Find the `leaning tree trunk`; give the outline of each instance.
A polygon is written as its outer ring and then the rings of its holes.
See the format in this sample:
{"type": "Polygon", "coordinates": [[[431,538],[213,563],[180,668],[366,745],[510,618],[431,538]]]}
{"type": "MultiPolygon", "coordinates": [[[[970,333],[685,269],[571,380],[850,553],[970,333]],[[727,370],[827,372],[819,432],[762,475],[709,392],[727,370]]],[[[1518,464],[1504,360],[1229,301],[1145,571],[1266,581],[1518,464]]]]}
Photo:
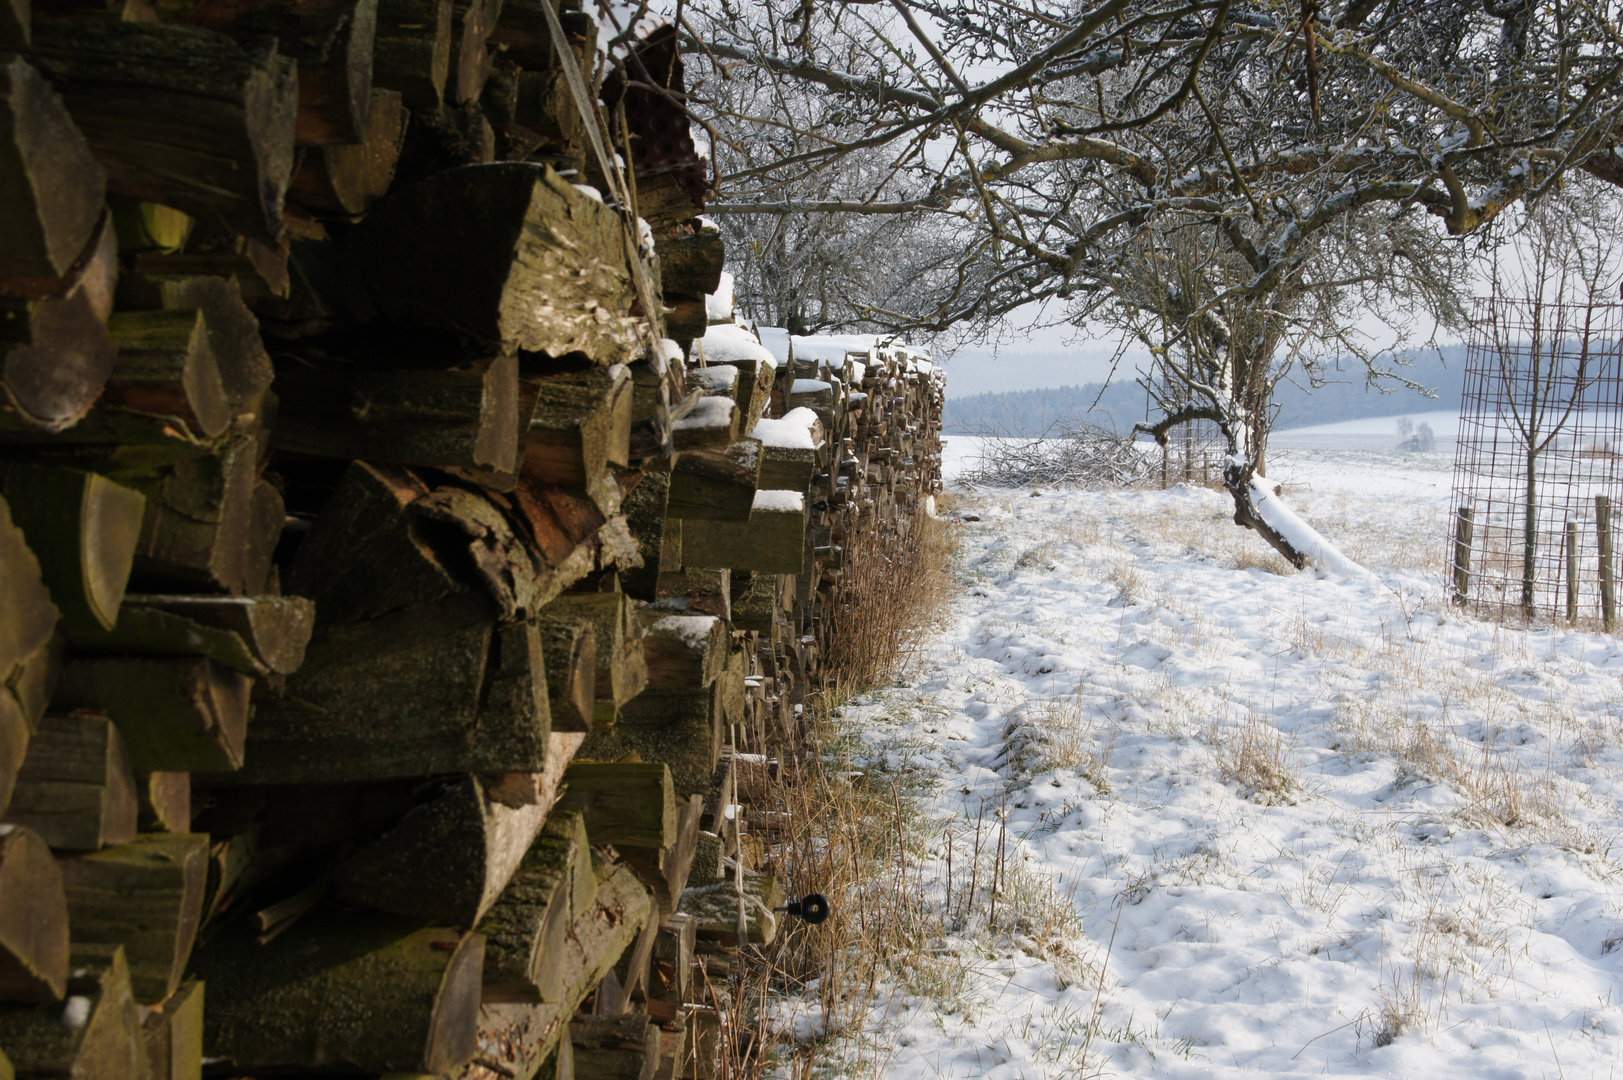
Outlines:
{"type": "Polygon", "coordinates": [[[1224,486],[1231,496],[1235,508],[1233,519],[1236,524],[1253,530],[1295,568],[1302,569],[1309,563],[1306,554],[1300,551],[1283,535],[1265,520],[1256,504],[1254,485],[1267,486],[1267,480],[1262,472],[1263,456],[1261,450],[1247,455],[1232,446],[1224,470],[1224,486]]]}

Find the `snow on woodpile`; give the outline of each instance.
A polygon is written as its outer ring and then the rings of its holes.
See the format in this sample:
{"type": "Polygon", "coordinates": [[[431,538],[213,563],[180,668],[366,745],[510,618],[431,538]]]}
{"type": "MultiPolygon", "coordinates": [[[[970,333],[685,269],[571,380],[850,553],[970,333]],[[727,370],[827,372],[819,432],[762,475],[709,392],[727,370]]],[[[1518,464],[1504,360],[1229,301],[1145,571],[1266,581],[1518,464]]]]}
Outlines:
{"type": "Polygon", "coordinates": [[[832,384],[827,381],[812,379],[795,379],[792,384],[790,392],[793,395],[820,393],[832,389],[832,384]]]}
{"type": "Polygon", "coordinates": [[[652,623],[649,628],[652,633],[675,636],[688,646],[696,648],[701,647],[705,644],[718,620],[714,615],[669,615],[661,618],[652,623]]]}
{"type": "Polygon", "coordinates": [[[732,412],[736,407],[735,401],[726,397],[715,396],[701,398],[687,415],[675,421],[673,426],[675,430],[687,430],[723,428],[729,424],[732,412]]]}
{"type": "Polygon", "coordinates": [[[804,497],[802,493],[790,490],[768,490],[757,490],[753,499],[752,510],[775,512],[804,512],[804,497]]]}
{"type": "Polygon", "coordinates": [[[812,432],[820,427],[820,420],[812,410],[802,406],[792,410],[779,419],[764,418],[757,422],[750,434],[765,445],[780,448],[814,450],[817,444],[812,432]]]}
{"type": "Polygon", "coordinates": [[[696,345],[696,352],[701,353],[708,364],[728,364],[750,361],[776,368],[777,360],[747,328],[733,323],[723,323],[709,326],[705,335],[696,345]]]}
{"type": "Polygon", "coordinates": [[[731,365],[718,364],[689,371],[689,378],[698,384],[706,395],[722,394],[732,395],[738,380],[738,368],[731,365]]]}
{"type": "Polygon", "coordinates": [[[706,296],[706,305],[707,319],[712,323],[729,323],[734,317],[734,278],[729,272],[723,272],[720,276],[720,283],[715,292],[706,296]]]}

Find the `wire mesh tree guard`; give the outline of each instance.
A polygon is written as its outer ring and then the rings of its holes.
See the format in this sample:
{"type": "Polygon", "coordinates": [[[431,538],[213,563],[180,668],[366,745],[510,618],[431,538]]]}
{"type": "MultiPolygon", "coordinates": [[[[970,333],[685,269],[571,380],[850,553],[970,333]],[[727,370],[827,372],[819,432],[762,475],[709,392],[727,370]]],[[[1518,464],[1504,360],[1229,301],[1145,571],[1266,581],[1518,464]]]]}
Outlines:
{"type": "Polygon", "coordinates": [[[1484,617],[1525,622],[1555,621],[1588,628],[1617,629],[1615,537],[1623,494],[1623,304],[1573,303],[1496,296],[1476,300],[1468,333],[1461,418],[1455,459],[1452,552],[1454,600],[1484,617]]]}

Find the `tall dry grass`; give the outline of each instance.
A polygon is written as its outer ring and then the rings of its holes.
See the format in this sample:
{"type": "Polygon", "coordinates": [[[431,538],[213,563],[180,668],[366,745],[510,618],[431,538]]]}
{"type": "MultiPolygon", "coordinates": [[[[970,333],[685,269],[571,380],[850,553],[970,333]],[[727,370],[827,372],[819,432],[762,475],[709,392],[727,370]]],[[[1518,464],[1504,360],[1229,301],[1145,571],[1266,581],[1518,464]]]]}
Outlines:
{"type": "MultiPolygon", "coordinates": [[[[926,834],[908,779],[858,767],[856,744],[841,734],[834,713],[855,696],[890,683],[917,659],[924,639],[947,618],[955,587],[955,526],[940,518],[920,515],[902,531],[876,524],[854,530],[844,538],[845,577],[825,618],[833,621],[829,648],[822,661],[823,686],[809,693],[799,732],[768,752],[782,763],[777,778],[750,794],[756,805],[776,811],[776,831],[762,835],[769,861],[762,869],[778,876],[791,897],[815,891],[829,897],[835,915],[815,928],[788,919],[771,945],[744,953],[732,980],[732,1041],[723,1075],[741,1080],[773,1072],[798,1077],[879,1074],[885,1050],[862,1042],[876,995],[900,982],[904,991],[951,999],[962,977],[960,966],[938,949],[951,919],[931,856],[938,837],[926,834]],[[844,1050],[837,1061],[827,1050],[839,1040],[844,1050]]],[[[967,859],[980,863],[975,889],[985,894],[995,878],[991,829],[967,859]]],[[[957,870],[970,873],[961,856],[957,870]]]]}

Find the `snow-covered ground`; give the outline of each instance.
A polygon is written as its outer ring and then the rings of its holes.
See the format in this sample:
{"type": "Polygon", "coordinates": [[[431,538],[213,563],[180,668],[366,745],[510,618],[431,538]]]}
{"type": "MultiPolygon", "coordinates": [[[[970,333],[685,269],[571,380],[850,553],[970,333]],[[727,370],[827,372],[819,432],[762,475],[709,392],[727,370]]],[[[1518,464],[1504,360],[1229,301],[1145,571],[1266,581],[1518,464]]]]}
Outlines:
{"type": "MultiPolygon", "coordinates": [[[[937,929],[892,977],[865,1027],[821,1049],[827,1069],[894,1078],[1136,1076],[1612,1077],[1623,1045],[1623,637],[1505,628],[1456,615],[1442,592],[1450,455],[1395,454],[1311,438],[1278,450],[1269,469],[1300,513],[1375,574],[1359,580],[1290,571],[1259,540],[1230,524],[1227,497],[1204,489],[1091,493],[1019,490],[958,494],[942,504],[960,522],[962,597],[903,683],[859,701],[843,715],[868,773],[900,780],[915,802],[910,890],[937,929]]],[[[948,472],[960,468],[974,440],[950,440],[948,472]]],[[[814,1010],[797,1026],[819,1031],[814,1010]]]]}

